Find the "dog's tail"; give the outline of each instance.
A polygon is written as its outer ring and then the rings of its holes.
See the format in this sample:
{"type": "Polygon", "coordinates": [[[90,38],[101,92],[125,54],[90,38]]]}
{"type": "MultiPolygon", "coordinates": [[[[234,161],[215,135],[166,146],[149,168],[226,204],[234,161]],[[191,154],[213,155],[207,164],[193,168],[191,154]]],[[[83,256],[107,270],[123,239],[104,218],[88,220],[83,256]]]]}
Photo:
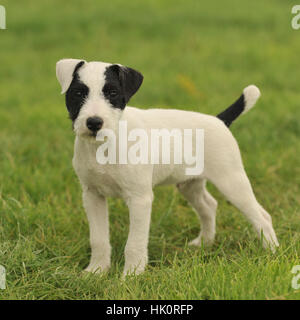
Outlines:
{"type": "Polygon", "coordinates": [[[242,114],[246,113],[248,111],[253,107],[260,96],[260,90],[254,85],[250,85],[245,88],[244,89],[242,95],[229,107],[225,110],[216,116],[220,119],[225,123],[225,125],[229,127],[234,120],[239,116],[242,114]]]}

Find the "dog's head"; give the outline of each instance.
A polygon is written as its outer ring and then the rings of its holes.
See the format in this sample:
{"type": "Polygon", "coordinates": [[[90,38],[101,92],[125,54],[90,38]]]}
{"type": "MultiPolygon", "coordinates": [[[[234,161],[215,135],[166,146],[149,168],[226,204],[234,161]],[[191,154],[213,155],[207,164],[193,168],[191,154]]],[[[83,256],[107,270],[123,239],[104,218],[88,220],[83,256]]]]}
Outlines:
{"type": "Polygon", "coordinates": [[[126,105],[142,84],[143,76],[137,71],[127,67],[117,64],[112,64],[100,62],[87,62],[83,60],[73,59],[64,59],[57,62],[56,67],[56,74],[62,88],[62,93],[66,93],[66,104],[73,127],[76,134],[85,137],[95,137],[101,128],[113,129],[117,129],[119,120],[126,105]]]}

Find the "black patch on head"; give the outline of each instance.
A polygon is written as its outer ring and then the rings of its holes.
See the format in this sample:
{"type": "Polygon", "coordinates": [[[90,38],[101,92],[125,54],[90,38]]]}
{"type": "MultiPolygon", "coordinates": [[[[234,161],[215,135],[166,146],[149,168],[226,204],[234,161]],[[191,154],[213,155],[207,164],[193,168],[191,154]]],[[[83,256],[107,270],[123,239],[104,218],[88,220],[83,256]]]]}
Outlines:
{"type": "Polygon", "coordinates": [[[88,87],[83,83],[79,80],[78,71],[80,67],[84,64],[84,61],[80,61],[76,66],[73,73],[73,79],[66,93],[65,100],[66,98],[66,104],[69,114],[70,119],[74,122],[76,119],[84,102],[88,95],[89,91],[88,87]]]}
{"type": "Polygon", "coordinates": [[[117,65],[112,65],[107,67],[105,73],[104,72],[106,82],[102,90],[104,96],[110,103],[114,108],[124,109],[126,105],[130,99],[137,91],[141,85],[143,81],[143,77],[141,73],[135,70],[130,68],[117,65]]]}
{"type": "Polygon", "coordinates": [[[228,128],[234,120],[244,111],[245,107],[245,101],[244,94],[242,94],[233,104],[221,113],[216,116],[223,121],[228,128]]]}

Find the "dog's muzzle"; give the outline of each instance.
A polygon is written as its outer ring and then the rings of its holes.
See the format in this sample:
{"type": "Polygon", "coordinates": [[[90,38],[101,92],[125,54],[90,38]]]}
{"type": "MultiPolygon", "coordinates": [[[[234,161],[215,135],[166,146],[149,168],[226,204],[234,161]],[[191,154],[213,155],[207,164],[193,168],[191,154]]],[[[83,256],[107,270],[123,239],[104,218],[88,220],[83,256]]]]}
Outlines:
{"type": "Polygon", "coordinates": [[[91,132],[95,134],[96,133],[100,130],[103,124],[103,120],[99,117],[89,117],[86,122],[87,127],[91,132]]]}

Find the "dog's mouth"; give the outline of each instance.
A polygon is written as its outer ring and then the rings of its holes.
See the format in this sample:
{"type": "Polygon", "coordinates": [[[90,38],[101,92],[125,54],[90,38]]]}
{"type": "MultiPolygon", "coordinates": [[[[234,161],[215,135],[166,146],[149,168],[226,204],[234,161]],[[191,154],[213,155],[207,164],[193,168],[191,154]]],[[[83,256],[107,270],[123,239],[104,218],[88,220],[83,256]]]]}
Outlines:
{"type": "Polygon", "coordinates": [[[97,132],[91,132],[90,131],[89,136],[92,137],[96,138],[97,134],[97,132]]]}

